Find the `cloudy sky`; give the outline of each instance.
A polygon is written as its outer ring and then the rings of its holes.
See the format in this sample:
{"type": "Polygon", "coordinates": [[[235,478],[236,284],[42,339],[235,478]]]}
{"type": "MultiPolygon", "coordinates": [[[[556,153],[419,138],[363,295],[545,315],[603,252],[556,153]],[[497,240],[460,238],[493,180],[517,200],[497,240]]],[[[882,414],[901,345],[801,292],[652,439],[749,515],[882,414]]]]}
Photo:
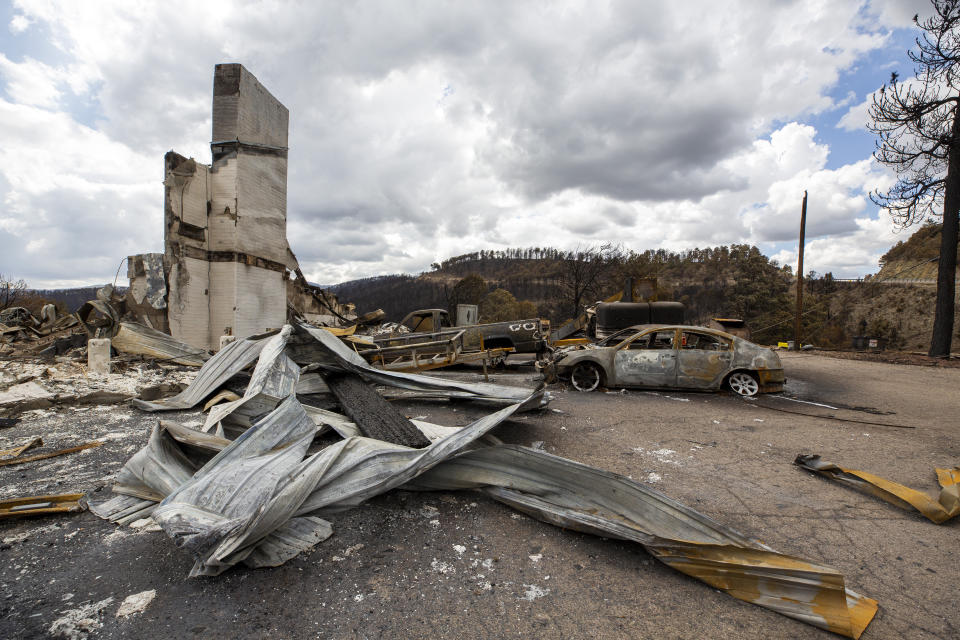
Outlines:
{"type": "Polygon", "coordinates": [[[870,160],[875,138],[864,130],[865,101],[896,69],[904,79],[913,73],[904,51],[914,43],[913,14],[929,12],[927,2],[916,0],[780,0],[776,2],[494,2],[182,2],[0,0],[0,272],[43,288],[108,282],[127,254],[162,250],[162,156],[169,148],[209,163],[212,77],[216,62],[241,62],[290,109],[288,237],[309,279],[326,284],[377,274],[425,271],[434,260],[481,249],[536,246],[582,247],[609,241],[636,250],[752,243],[782,263],[794,264],[802,191],[809,190],[806,269],[851,278],[877,271],[877,258],[905,235],[866,196],[893,178],[870,160]]]}

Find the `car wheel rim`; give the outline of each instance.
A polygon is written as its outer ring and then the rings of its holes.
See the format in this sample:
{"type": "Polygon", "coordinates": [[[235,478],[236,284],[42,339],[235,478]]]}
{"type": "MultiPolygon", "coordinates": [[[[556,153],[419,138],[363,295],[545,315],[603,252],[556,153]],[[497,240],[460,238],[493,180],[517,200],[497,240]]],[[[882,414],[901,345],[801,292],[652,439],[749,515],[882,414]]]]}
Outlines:
{"type": "Polygon", "coordinates": [[[742,396],[753,396],[757,394],[759,390],[757,382],[753,377],[748,374],[740,373],[736,373],[731,376],[729,383],[732,390],[742,396]]]}
{"type": "Polygon", "coordinates": [[[600,375],[599,370],[592,366],[586,365],[579,365],[573,372],[571,376],[571,381],[574,387],[580,391],[585,392],[593,391],[599,386],[600,380],[600,375]]]}

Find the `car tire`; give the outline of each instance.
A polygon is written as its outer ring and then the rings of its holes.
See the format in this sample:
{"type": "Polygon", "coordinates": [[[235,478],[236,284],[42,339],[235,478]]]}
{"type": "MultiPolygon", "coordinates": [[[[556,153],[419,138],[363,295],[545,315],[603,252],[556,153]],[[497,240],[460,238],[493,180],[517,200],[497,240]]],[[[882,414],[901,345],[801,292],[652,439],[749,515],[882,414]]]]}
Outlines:
{"type": "Polygon", "coordinates": [[[759,381],[752,373],[744,371],[738,371],[733,373],[728,377],[727,382],[728,387],[735,393],[743,397],[755,397],[759,392],[759,381]]]}
{"type": "Polygon", "coordinates": [[[578,391],[585,392],[590,392],[595,390],[601,386],[603,379],[603,375],[601,369],[596,364],[589,362],[584,362],[576,365],[572,371],[570,380],[572,384],[578,391]]]}

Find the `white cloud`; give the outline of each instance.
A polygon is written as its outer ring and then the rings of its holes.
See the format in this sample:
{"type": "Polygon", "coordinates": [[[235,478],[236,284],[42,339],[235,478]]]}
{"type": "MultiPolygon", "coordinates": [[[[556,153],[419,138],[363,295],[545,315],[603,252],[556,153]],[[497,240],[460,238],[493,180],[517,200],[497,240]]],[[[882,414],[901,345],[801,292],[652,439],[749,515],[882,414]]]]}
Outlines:
{"type": "Polygon", "coordinates": [[[54,68],[28,57],[23,62],[15,63],[0,52],[0,75],[5,83],[7,95],[15,102],[26,105],[52,108],[58,105],[62,92],[60,86],[64,81],[65,73],[61,70],[54,68]]]}
{"type": "Polygon", "coordinates": [[[913,17],[918,14],[922,17],[931,13],[931,8],[929,0],[871,0],[866,11],[869,16],[878,23],[894,27],[905,28],[913,25],[913,17]]]}
{"type": "MultiPolygon", "coordinates": [[[[290,240],[309,277],[320,282],[426,268],[434,260],[477,249],[532,245],[568,247],[610,240],[634,248],[684,248],[730,242],[776,242],[794,222],[803,188],[811,191],[813,234],[853,233],[869,208],[863,194],[880,178],[867,162],[825,170],[829,149],[799,120],[849,103],[830,98],[842,74],[888,41],[889,29],[904,19],[891,2],[753,2],[720,5],[704,1],[674,6],[576,2],[540,6],[506,1],[474,4],[312,3],[294,8],[278,4],[18,2],[20,38],[44,36],[64,57],[58,61],[15,56],[0,45],[0,65],[6,97],[0,157],[0,248],[49,232],[47,264],[21,252],[16,259],[28,279],[51,281],[68,258],[94,281],[113,276],[113,263],[129,253],[156,249],[162,238],[160,168],[167,149],[209,161],[211,75],[215,63],[241,61],[291,110],[289,217],[290,240]],[[80,116],[75,111],[78,100],[93,110],[80,116]],[[101,242],[66,242],[96,235],[101,242]]],[[[9,270],[15,254],[3,253],[0,270],[9,270]]]]}
{"type": "Polygon", "coordinates": [[[32,22],[23,15],[14,15],[9,24],[9,28],[10,32],[16,35],[25,32],[32,22]]]}
{"type": "MultiPolygon", "coordinates": [[[[805,243],[804,270],[807,274],[812,270],[822,275],[831,271],[836,278],[847,278],[860,277],[879,269],[879,259],[897,242],[906,238],[903,232],[898,232],[885,220],[869,218],[858,218],[855,231],[845,235],[822,237],[805,243]],[[864,271],[865,264],[869,269],[864,271]]],[[[782,250],[771,257],[796,269],[798,256],[796,250],[782,250]]]]}
{"type": "Polygon", "coordinates": [[[0,252],[3,272],[23,273],[24,265],[29,265],[30,284],[40,286],[70,280],[102,282],[115,271],[119,260],[127,254],[159,249],[162,242],[156,233],[163,223],[158,194],[159,161],[136,153],[98,131],[78,124],[66,115],[0,100],[0,153],[0,193],[4,194],[0,213],[0,252]]]}

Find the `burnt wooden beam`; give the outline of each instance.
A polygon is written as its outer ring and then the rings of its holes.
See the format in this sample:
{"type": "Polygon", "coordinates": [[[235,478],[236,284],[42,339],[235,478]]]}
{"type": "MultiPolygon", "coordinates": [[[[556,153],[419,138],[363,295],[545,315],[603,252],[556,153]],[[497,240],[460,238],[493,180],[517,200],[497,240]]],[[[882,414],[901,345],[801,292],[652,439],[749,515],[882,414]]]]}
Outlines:
{"type": "Polygon", "coordinates": [[[430,442],[419,429],[381,396],[372,385],[355,373],[324,373],[323,377],[330,390],[337,399],[344,413],[354,421],[361,433],[369,437],[414,448],[422,448],[428,446],[430,442]]]}

